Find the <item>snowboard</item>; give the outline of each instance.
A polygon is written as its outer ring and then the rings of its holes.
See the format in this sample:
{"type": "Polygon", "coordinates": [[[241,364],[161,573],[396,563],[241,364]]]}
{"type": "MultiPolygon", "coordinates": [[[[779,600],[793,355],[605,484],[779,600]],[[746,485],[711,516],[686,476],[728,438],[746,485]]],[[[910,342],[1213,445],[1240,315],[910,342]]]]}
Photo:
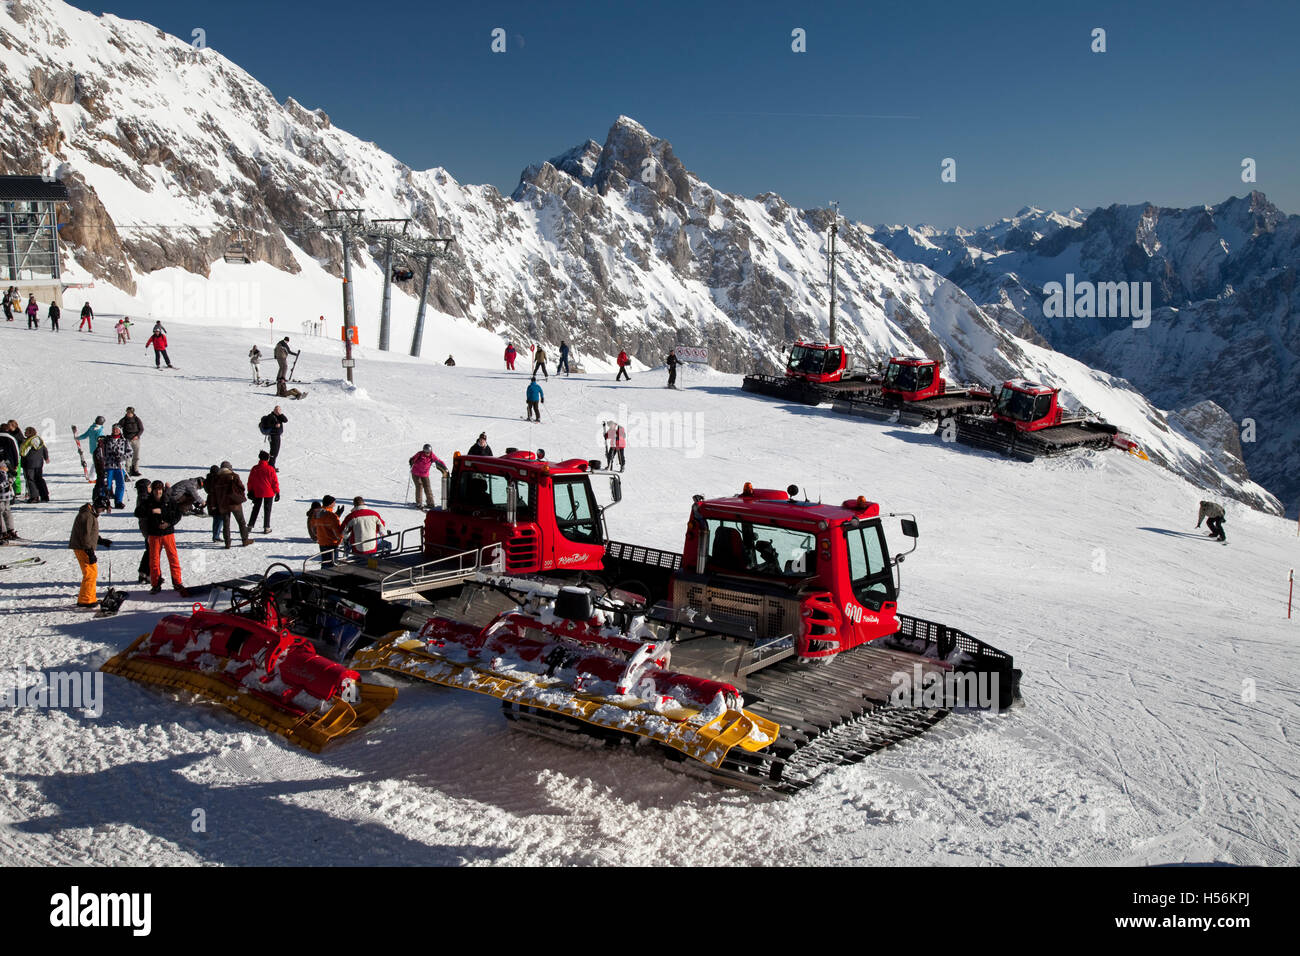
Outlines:
{"type": "Polygon", "coordinates": [[[127,592],[111,587],[100,600],[100,606],[95,614],[96,618],[108,617],[117,613],[127,596],[127,592]]]}

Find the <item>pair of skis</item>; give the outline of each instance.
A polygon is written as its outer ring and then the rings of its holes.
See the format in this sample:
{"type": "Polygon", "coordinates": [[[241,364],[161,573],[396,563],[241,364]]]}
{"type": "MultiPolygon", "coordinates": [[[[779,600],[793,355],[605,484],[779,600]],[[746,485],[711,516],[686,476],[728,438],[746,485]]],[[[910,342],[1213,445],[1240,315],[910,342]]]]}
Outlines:
{"type": "Polygon", "coordinates": [[[74,424],[71,429],[77,446],[80,462],[83,469],[83,473],[88,483],[95,483],[95,479],[91,477],[83,449],[74,424]]]}
{"type": "Polygon", "coordinates": [[[0,571],[23,567],[32,567],[45,564],[45,559],[38,557],[30,557],[13,561],[0,566],[0,571]]]}

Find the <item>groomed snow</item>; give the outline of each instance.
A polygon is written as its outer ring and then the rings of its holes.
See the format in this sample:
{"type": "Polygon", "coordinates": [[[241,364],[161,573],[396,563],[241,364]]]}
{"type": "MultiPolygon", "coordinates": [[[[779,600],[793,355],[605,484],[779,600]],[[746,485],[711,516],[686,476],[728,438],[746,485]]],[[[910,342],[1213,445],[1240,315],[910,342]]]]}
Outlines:
{"type": "MultiPolygon", "coordinates": [[[[863,493],[887,510],[917,513],[921,547],[903,566],[902,610],[960,627],[1013,654],[1024,673],[1025,705],[1006,717],[950,717],[934,734],[835,773],[792,800],[718,789],[647,755],[571,748],[508,730],[495,701],[428,685],[403,685],[398,701],[367,731],[316,757],[216,708],[106,675],[101,717],[70,711],[0,708],[0,862],[100,864],[756,864],[1154,864],[1180,862],[1294,865],[1300,845],[1297,797],[1295,627],[1286,617],[1287,574],[1300,548],[1293,524],[1229,503],[1226,548],[1194,532],[1198,490],[1168,472],[1116,451],[1028,466],[943,443],[934,435],[744,395],[737,377],[684,368],[679,392],[665,391],[662,369],[616,385],[612,373],[546,381],[545,424],[522,422],[525,375],[361,352],[355,392],[342,387],[339,342],[307,339],[297,376],[311,381],[305,401],[282,403],[289,418],[281,460],[284,493],[269,534],[247,549],[213,550],[205,520],[186,519],[178,536],[187,584],[219,579],[308,555],[302,525],[310,497],[365,495],[394,528],[416,523],[419,513],[403,505],[407,458],[427,440],[444,459],[486,429],[493,446],[545,447],[553,458],[600,454],[599,422],[624,410],[632,435],[690,435],[676,447],[630,447],[624,501],[608,513],[614,538],[679,548],[692,493],[730,495],[746,480],[838,501],[863,493]],[[204,810],[206,832],[194,832],[195,810],[204,810]]],[[[15,508],[18,529],[36,544],[0,549],[0,563],[39,553],[46,566],[0,572],[0,671],[93,669],[183,602],[167,591],[155,598],[133,583],[141,541],[129,512],[103,519],[102,532],[119,545],[101,559],[132,594],[118,617],[99,621],[67,608],[75,601],[76,563],[66,544],[74,513],[88,493],[67,429],[134,404],[145,423],[143,474],[175,482],[227,457],[245,474],[262,444],[255,423],[277,400],[247,384],[247,348],[272,346],[274,333],[168,322],[174,373],[155,371],[141,341],[118,347],[105,315],[93,336],[0,324],[7,417],[51,435],[51,504],[15,508]]],[[[427,332],[426,355],[440,360],[455,335],[440,315],[427,332]]]]}

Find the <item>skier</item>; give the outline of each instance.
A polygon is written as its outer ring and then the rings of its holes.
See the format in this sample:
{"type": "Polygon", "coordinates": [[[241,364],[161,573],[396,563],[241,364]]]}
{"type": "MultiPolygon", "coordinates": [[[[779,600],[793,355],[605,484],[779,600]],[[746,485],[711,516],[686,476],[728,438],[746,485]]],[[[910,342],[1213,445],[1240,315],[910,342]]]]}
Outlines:
{"type": "Polygon", "coordinates": [[[97,450],[102,452],[104,462],[105,484],[111,488],[115,509],[123,509],[124,503],[126,470],[131,454],[131,445],[124,436],[120,425],[115,424],[109,437],[100,441],[97,450]]]}
{"type": "Polygon", "coordinates": [[[296,359],[300,354],[300,352],[295,352],[290,348],[289,341],[289,336],[286,335],[275,347],[273,354],[278,366],[278,379],[283,379],[287,381],[289,377],[288,364],[288,356],[293,355],[296,359]]]}
{"type": "Polygon", "coordinates": [[[262,356],[260,351],[255,344],[249,351],[249,358],[253,371],[253,385],[261,385],[262,381],[260,377],[260,368],[259,364],[262,356]]]}
{"type": "Polygon", "coordinates": [[[27,427],[24,432],[25,440],[20,449],[20,453],[29,503],[49,502],[48,488],[43,476],[43,468],[49,460],[48,448],[33,427],[27,427]]]}
{"type": "Polygon", "coordinates": [[[631,380],[626,368],[630,365],[630,359],[626,352],[621,350],[616,361],[619,367],[618,375],[616,377],[616,381],[621,380],[631,380]]]}
{"type": "Polygon", "coordinates": [[[125,318],[118,320],[114,327],[117,337],[117,344],[124,344],[128,341],[127,326],[125,318]]]}
{"type": "Polygon", "coordinates": [[[91,454],[95,469],[97,483],[103,480],[102,457],[96,455],[97,446],[103,435],[103,428],[105,424],[105,416],[96,416],[95,422],[80,435],[75,436],[76,440],[88,440],[88,446],[91,454]]]}
{"type": "Polygon", "coordinates": [[[453,367],[457,364],[456,363],[453,356],[449,354],[448,359],[444,362],[444,366],[453,367]]]}
{"type": "Polygon", "coordinates": [[[88,301],[84,303],[80,313],[80,322],[78,331],[81,331],[84,327],[86,331],[93,333],[93,321],[94,313],[88,301]]]}
{"type": "Polygon", "coordinates": [[[162,586],[161,556],[166,553],[172,587],[183,596],[185,591],[182,581],[181,567],[175,543],[175,528],[180,519],[179,510],[165,498],[165,487],[163,481],[154,481],[151,486],[149,496],[145,503],[143,520],[148,539],[148,550],[150,566],[151,593],[160,593],[162,586]]]}
{"type": "Polygon", "coordinates": [[[256,523],[260,511],[263,516],[263,534],[271,532],[270,522],[272,502],[280,500],[280,488],[277,473],[266,451],[259,451],[259,461],[250,471],[247,484],[248,495],[253,499],[253,505],[248,521],[251,530],[256,523]]]}
{"type": "Polygon", "coordinates": [[[620,472],[624,471],[625,465],[626,431],[623,427],[615,422],[605,422],[604,438],[607,445],[606,454],[608,470],[613,470],[614,459],[618,459],[620,472]]]}
{"type": "Polygon", "coordinates": [[[8,545],[9,541],[18,537],[10,507],[14,494],[14,486],[8,462],[0,459],[0,546],[8,545]]]}
{"type": "Polygon", "coordinates": [[[280,448],[284,425],[287,421],[287,417],[283,414],[281,406],[277,405],[273,410],[262,417],[259,422],[259,429],[263,435],[267,437],[270,445],[269,454],[269,462],[272,468],[275,467],[280,448]]]}
{"type": "Polygon", "coordinates": [[[189,479],[185,479],[167,488],[167,499],[177,507],[182,515],[191,514],[198,516],[205,514],[205,479],[202,475],[189,479]]]}
{"type": "Polygon", "coordinates": [[[289,388],[285,378],[282,376],[277,379],[276,397],[288,398],[296,400],[300,399],[306,396],[307,392],[294,388],[289,388]]]}
{"type": "Polygon", "coordinates": [[[112,541],[99,536],[98,516],[92,503],[86,503],[81,506],[75,518],[68,547],[73,550],[82,573],[82,577],[77,606],[83,608],[92,608],[98,606],[97,589],[97,560],[95,552],[98,547],[108,549],[112,547],[112,541]]]}
{"type": "Polygon", "coordinates": [[[53,301],[51,301],[48,308],[47,315],[51,323],[51,330],[55,332],[59,331],[59,320],[61,316],[61,311],[58,305],[53,301]]]}
{"type": "Polygon", "coordinates": [[[1198,521],[1196,527],[1200,528],[1202,521],[1205,521],[1209,530],[1208,535],[1226,544],[1226,536],[1222,525],[1225,519],[1225,513],[1223,508],[1214,502],[1202,500],[1199,505],[1198,521]]]}
{"type": "Polygon", "coordinates": [[[532,377],[535,382],[535,377],[539,369],[547,380],[549,380],[549,375],[546,368],[546,354],[540,344],[535,347],[534,362],[532,372],[532,377]]]}
{"type": "Polygon", "coordinates": [[[20,467],[22,459],[21,446],[22,433],[14,434],[7,422],[0,426],[0,458],[8,467],[11,480],[14,485],[14,494],[21,491],[20,477],[21,473],[20,467]]]}
{"type": "Polygon", "coordinates": [[[38,317],[39,311],[39,307],[36,301],[34,294],[29,294],[29,299],[25,311],[28,318],[28,329],[39,329],[39,324],[38,317]]]}
{"type": "Polygon", "coordinates": [[[562,340],[559,349],[559,357],[557,365],[557,376],[562,370],[566,377],[570,374],[569,367],[569,359],[570,349],[566,342],[562,340]]]}
{"type": "Polygon", "coordinates": [[[371,555],[389,550],[388,542],[380,538],[386,531],[386,525],[379,513],[367,507],[362,496],[356,496],[353,500],[353,511],[342,521],[342,532],[352,552],[371,555]]]}
{"type": "Polygon", "coordinates": [[[234,517],[238,526],[243,547],[252,544],[249,528],[244,516],[243,505],[247,499],[245,487],[229,461],[223,461],[210,489],[209,504],[215,503],[216,511],[220,517],[225,549],[231,548],[230,520],[234,517]]]}
{"type": "Polygon", "coordinates": [[[132,324],[128,316],[124,316],[121,322],[123,329],[124,337],[127,342],[131,341],[130,330],[132,324]]]}
{"type": "Polygon", "coordinates": [[[425,444],[422,449],[409,459],[410,472],[415,489],[415,507],[422,508],[422,495],[428,509],[434,508],[434,498],[430,483],[430,472],[434,466],[445,476],[448,472],[445,463],[432,452],[431,445],[425,444]]]}
{"type": "Polygon", "coordinates": [[[5,291],[3,298],[0,302],[6,322],[13,322],[12,298],[14,291],[14,287],[8,287],[5,291]]]}
{"type": "Polygon", "coordinates": [[[512,343],[507,343],[504,355],[505,362],[507,370],[514,370],[514,363],[517,357],[517,353],[512,343]]]}
{"type": "Polygon", "coordinates": [[[544,396],[542,388],[537,384],[534,376],[527,388],[526,393],[527,412],[526,419],[531,421],[535,419],[539,424],[541,421],[540,414],[539,403],[544,403],[544,396]]]}
{"type": "Polygon", "coordinates": [[[161,330],[160,324],[155,324],[155,330],[145,344],[146,349],[153,347],[155,351],[155,363],[156,369],[161,367],[161,361],[165,360],[169,369],[173,368],[167,352],[167,342],[165,330],[161,330]]]}
{"type": "Polygon", "coordinates": [[[668,370],[668,378],[667,387],[674,390],[676,387],[675,383],[677,371],[678,360],[675,354],[675,350],[670,350],[665,360],[668,370]]]}
{"type": "Polygon", "coordinates": [[[335,497],[326,494],[321,500],[321,506],[318,512],[314,526],[316,541],[322,556],[322,565],[328,566],[333,564],[337,554],[337,549],[343,539],[341,516],[345,506],[339,505],[335,508],[335,497]]]}
{"type": "Polygon", "coordinates": [[[142,422],[135,412],[133,407],[127,407],[124,416],[118,423],[123,435],[130,443],[132,451],[128,474],[133,477],[139,477],[139,458],[140,442],[144,429],[142,422]]]}
{"type": "Polygon", "coordinates": [[[152,330],[152,334],[159,334],[166,335],[167,331],[160,320],[156,320],[152,330]]]}
{"type": "Polygon", "coordinates": [[[492,456],[493,454],[491,447],[487,442],[487,437],[485,432],[479,435],[477,440],[471,447],[467,453],[468,455],[483,456],[492,456]]]}

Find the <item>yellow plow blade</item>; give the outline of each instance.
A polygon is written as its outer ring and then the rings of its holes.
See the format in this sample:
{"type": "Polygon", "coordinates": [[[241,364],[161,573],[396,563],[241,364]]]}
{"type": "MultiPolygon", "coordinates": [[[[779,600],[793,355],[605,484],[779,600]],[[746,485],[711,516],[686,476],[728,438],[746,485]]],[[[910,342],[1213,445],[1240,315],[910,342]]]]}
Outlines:
{"type": "Polygon", "coordinates": [[[100,670],[142,683],[175,690],[187,690],[303,747],[317,753],[331,741],[362,728],[372,721],[396,699],[398,689],[367,684],[357,684],[359,699],[351,703],[335,697],[327,712],[296,715],[286,713],[248,691],[234,688],[215,677],[154,662],[134,659],[131,655],[149,635],[145,634],[102,666],[100,670]]]}
{"type": "Polygon", "coordinates": [[[476,692],[582,721],[596,726],[654,740],[717,769],[734,746],[750,752],[761,750],[776,740],[780,727],[775,722],[747,711],[731,709],[707,721],[699,719],[700,710],[683,707],[660,713],[644,710],[644,701],[633,697],[622,701],[575,691],[565,683],[539,675],[511,676],[471,664],[454,662],[430,649],[419,639],[371,645],[356,654],[351,663],[356,670],[382,670],[454,688],[476,692]]]}

